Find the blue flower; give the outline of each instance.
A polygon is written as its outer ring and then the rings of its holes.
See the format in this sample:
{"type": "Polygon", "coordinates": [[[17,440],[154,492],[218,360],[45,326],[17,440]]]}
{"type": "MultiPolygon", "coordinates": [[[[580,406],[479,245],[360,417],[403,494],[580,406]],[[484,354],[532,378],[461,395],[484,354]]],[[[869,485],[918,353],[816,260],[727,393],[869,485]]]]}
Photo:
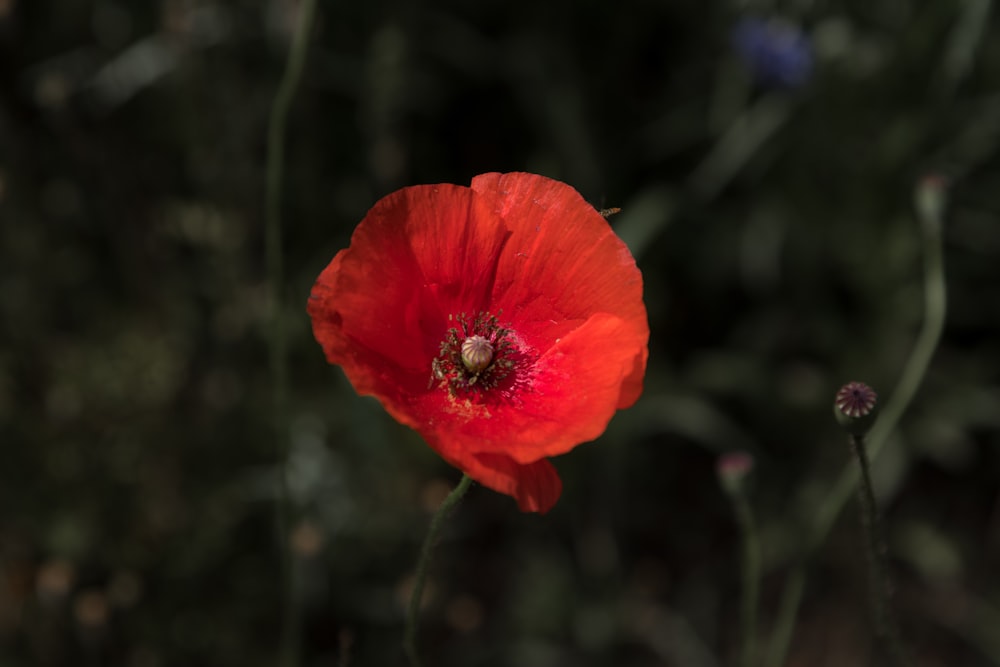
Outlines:
{"type": "Polygon", "coordinates": [[[772,88],[798,88],[808,81],[813,69],[813,56],[811,44],[807,35],[796,25],[780,19],[743,18],[734,28],[731,35],[733,47],[760,85],[772,88]]]}

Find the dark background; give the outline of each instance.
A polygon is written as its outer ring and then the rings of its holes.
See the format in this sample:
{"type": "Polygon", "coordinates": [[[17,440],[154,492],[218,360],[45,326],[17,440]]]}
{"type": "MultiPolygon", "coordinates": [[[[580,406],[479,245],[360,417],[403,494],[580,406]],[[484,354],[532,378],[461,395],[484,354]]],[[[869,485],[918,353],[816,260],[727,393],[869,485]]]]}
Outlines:
{"type": "MultiPolygon", "coordinates": [[[[284,205],[291,399],[290,474],[293,561],[302,589],[285,603],[276,515],[279,463],[270,430],[264,208],[267,120],[295,23],[296,1],[0,0],[0,665],[278,665],[281,618],[302,617],[302,665],[400,665],[405,594],[432,509],[460,476],[369,398],[358,398],[313,342],[304,306],[312,282],[377,198],[407,184],[468,181],[483,171],[533,171],[566,181],[597,206],[623,207],[613,221],[643,270],[652,335],[646,393],[634,409],[618,415],[603,438],[556,460],[566,490],[548,515],[521,515],[511,499],[476,486],[451,518],[434,563],[420,643],[432,665],[665,665],[691,667],[737,663],[740,535],[714,472],[719,452],[746,448],[757,460],[752,496],[766,546],[760,635],[765,640],[804,525],[848,458],[829,406],[839,384],[858,378],[888,397],[913,346],[923,315],[921,240],[912,205],[914,184],[930,169],[953,182],[944,238],[950,312],[944,338],[921,389],[876,467],[904,633],[921,665],[1000,665],[1000,338],[1000,164],[1000,31],[987,0],[728,3],[679,0],[604,2],[319,2],[304,77],[289,118],[284,205]],[[777,89],[733,48],[732,30],[741,19],[777,11],[808,34],[814,61],[808,81],[777,89]]],[[[861,534],[849,505],[813,562],[788,665],[861,665],[873,655],[861,534]]]]}

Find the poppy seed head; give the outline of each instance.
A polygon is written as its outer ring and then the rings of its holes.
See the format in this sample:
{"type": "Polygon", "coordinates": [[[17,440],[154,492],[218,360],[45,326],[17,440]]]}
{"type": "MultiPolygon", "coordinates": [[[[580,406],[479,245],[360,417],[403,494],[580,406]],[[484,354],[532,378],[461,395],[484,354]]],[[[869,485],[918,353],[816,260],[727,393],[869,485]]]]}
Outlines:
{"type": "Polygon", "coordinates": [[[467,370],[473,373],[478,373],[486,369],[492,361],[493,357],[493,345],[485,337],[478,335],[474,335],[466,338],[461,345],[461,359],[463,364],[467,370]]]}
{"type": "Polygon", "coordinates": [[[834,405],[834,413],[839,423],[852,435],[863,435],[869,429],[877,414],[877,394],[872,388],[862,382],[850,382],[839,389],[836,395],[834,405]]]}
{"type": "Polygon", "coordinates": [[[448,318],[457,325],[448,330],[440,345],[438,357],[432,361],[432,376],[428,388],[436,383],[445,388],[454,399],[461,395],[465,398],[481,399],[484,393],[497,387],[514,369],[516,356],[509,329],[501,327],[496,317],[484,312],[470,319],[464,312],[448,318]]]}

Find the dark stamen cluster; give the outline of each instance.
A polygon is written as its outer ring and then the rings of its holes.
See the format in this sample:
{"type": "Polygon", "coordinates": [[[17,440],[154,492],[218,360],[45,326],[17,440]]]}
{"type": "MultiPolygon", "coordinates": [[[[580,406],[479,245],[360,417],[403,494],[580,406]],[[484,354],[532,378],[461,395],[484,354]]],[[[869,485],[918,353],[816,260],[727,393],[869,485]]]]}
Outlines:
{"type": "Polygon", "coordinates": [[[481,311],[472,320],[464,313],[448,318],[457,325],[448,329],[445,339],[441,343],[438,357],[432,361],[432,375],[429,387],[436,382],[454,398],[481,397],[484,392],[494,388],[509,375],[514,366],[514,346],[510,339],[512,331],[501,326],[497,317],[481,311]],[[492,346],[492,361],[478,372],[471,369],[462,360],[463,344],[472,336],[481,336],[492,346]]]}

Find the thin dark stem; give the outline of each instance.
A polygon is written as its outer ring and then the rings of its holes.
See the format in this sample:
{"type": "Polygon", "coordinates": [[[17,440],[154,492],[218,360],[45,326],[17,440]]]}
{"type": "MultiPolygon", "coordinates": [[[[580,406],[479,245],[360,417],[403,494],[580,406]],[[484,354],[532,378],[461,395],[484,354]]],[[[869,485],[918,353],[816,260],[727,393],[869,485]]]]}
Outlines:
{"type": "Polygon", "coordinates": [[[281,213],[282,189],[284,170],[285,134],[289,110],[303,71],[309,36],[315,10],[316,0],[303,0],[286,67],[273,103],[268,129],[268,158],[266,168],[266,255],[271,313],[269,348],[269,362],[272,385],[272,418],[279,492],[276,515],[277,529],[282,561],[282,616],[280,665],[293,667],[299,663],[299,617],[294,562],[287,550],[291,509],[285,469],[288,445],[288,367],[287,340],[283,316],[284,267],[281,213]]]}
{"type": "Polygon", "coordinates": [[[769,667],[779,667],[784,664],[791,642],[798,610],[803,596],[806,580],[806,565],[803,558],[792,571],[785,585],[777,616],[777,620],[764,664],[769,667]]]}
{"type": "Polygon", "coordinates": [[[742,580],[743,594],[741,614],[741,621],[743,637],[742,656],[742,667],[751,667],[756,664],[757,646],[757,613],[759,597],[761,562],[759,537],[751,507],[745,495],[741,492],[734,496],[736,515],[741,528],[743,543],[742,568],[742,580]]]}
{"type": "Polygon", "coordinates": [[[886,545],[879,526],[877,509],[864,441],[861,436],[850,436],[849,441],[852,454],[859,465],[860,473],[860,482],[857,489],[861,522],[865,535],[870,585],[869,590],[874,620],[876,635],[884,641],[889,655],[895,665],[902,667],[909,664],[902,647],[899,630],[890,604],[892,592],[889,571],[886,545]]]}
{"type": "Polygon", "coordinates": [[[424,540],[416,570],[415,580],[406,618],[404,640],[404,649],[413,667],[420,667],[421,663],[417,648],[418,617],[429,564],[433,550],[444,522],[449,513],[465,494],[471,485],[473,480],[467,475],[463,475],[461,480],[445,499],[433,517],[427,534],[424,540]]]}
{"type": "MultiPolygon", "coordinates": [[[[921,215],[921,229],[923,236],[925,313],[921,330],[895,389],[868,436],[868,454],[873,459],[878,455],[920,387],[943,332],[947,308],[946,282],[943,260],[941,215],[938,211],[935,215],[921,215]]],[[[793,568],[783,592],[766,663],[767,667],[780,667],[784,664],[795,627],[804,592],[807,563],[823,543],[857,483],[857,472],[848,464],[827,494],[807,528],[801,557],[793,568]]]]}

